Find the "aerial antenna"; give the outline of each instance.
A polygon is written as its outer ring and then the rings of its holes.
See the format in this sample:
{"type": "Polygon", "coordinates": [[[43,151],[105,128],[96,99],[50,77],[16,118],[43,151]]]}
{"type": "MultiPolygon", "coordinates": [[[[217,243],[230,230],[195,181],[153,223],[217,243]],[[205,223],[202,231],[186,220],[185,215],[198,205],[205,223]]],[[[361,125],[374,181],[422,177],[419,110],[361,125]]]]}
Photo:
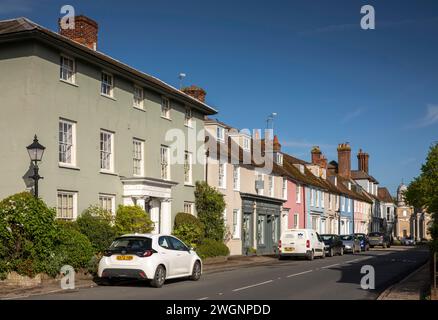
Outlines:
{"type": "Polygon", "coordinates": [[[276,114],[278,113],[274,112],[269,115],[268,116],[266,122],[266,129],[272,129],[272,133],[274,130],[274,118],[278,115],[276,114]]]}
{"type": "Polygon", "coordinates": [[[178,77],[180,81],[180,91],[183,87],[183,81],[186,76],[186,74],[184,73],[180,73],[178,76],[178,77]]]}

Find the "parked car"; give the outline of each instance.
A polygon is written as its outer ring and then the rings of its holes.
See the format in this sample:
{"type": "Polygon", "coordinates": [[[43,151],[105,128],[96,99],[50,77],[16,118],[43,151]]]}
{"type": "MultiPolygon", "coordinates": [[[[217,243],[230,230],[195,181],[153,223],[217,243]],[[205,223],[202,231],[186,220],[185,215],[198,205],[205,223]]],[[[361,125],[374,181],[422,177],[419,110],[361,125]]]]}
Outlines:
{"type": "Polygon", "coordinates": [[[355,233],[354,235],[359,239],[361,248],[361,251],[369,251],[370,246],[369,244],[369,240],[367,235],[363,233],[355,233]]]}
{"type": "Polygon", "coordinates": [[[286,257],[304,257],[309,260],[313,260],[315,256],[316,257],[326,258],[325,257],[324,243],[318,233],[312,229],[289,229],[282,233],[278,244],[279,256],[280,261],[286,257]]]}
{"type": "Polygon", "coordinates": [[[200,279],[202,272],[202,261],[193,249],[188,247],[180,240],[174,236],[161,234],[127,234],[115,239],[100,261],[98,268],[98,276],[110,284],[116,279],[121,278],[132,278],[142,280],[149,280],[152,286],[159,288],[164,284],[165,280],[184,277],[188,277],[192,280],[196,281],[200,279]]]}
{"type": "Polygon", "coordinates": [[[411,246],[415,246],[416,244],[416,242],[414,238],[412,237],[404,237],[403,239],[402,237],[401,243],[402,245],[411,246]]]}
{"type": "Polygon", "coordinates": [[[373,233],[369,233],[368,237],[370,246],[372,248],[375,246],[381,246],[384,248],[389,248],[391,245],[391,241],[390,237],[386,234],[381,232],[371,232],[373,233]]]}
{"type": "Polygon", "coordinates": [[[350,252],[354,254],[356,253],[360,253],[361,252],[360,241],[355,235],[351,234],[352,235],[341,235],[340,238],[344,246],[344,251],[346,252],[350,252]]]}
{"type": "Polygon", "coordinates": [[[325,253],[330,257],[331,257],[337,254],[342,256],[344,253],[344,245],[339,236],[338,235],[330,234],[322,234],[324,235],[320,235],[325,245],[325,253]]]}

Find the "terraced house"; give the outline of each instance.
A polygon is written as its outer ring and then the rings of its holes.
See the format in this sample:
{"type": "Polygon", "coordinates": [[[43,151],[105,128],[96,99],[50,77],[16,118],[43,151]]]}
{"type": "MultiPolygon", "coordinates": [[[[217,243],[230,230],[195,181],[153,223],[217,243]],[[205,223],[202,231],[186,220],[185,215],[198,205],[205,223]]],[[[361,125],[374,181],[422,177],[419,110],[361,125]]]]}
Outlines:
{"type": "MultiPolygon", "coordinates": [[[[0,81],[1,93],[0,143],[2,147],[1,162],[0,198],[34,187],[29,179],[30,162],[25,147],[30,144],[35,134],[46,148],[39,172],[45,177],[40,187],[40,196],[51,206],[57,208],[58,219],[75,219],[88,205],[97,204],[114,212],[118,204],[136,204],[146,209],[155,223],[155,232],[170,233],[176,212],[184,211],[194,213],[194,182],[204,179],[204,165],[193,161],[196,151],[203,146],[203,141],[198,141],[184,151],[184,163],[171,164],[169,144],[165,137],[170,129],[179,129],[187,137],[194,133],[195,137],[204,127],[204,116],[215,114],[215,110],[205,103],[205,93],[195,98],[149,75],[137,70],[98,51],[98,24],[85,16],[78,16],[75,30],[61,30],[58,34],[23,18],[0,22],[0,81]]],[[[201,92],[188,88],[187,93],[201,92]]]]}

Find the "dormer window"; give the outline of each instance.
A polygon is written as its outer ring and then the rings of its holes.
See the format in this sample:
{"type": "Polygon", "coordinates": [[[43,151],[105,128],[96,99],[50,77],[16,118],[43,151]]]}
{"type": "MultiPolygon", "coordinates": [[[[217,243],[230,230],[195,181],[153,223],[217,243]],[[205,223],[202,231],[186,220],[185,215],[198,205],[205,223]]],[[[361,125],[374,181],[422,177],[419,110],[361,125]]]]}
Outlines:
{"type": "Polygon", "coordinates": [[[218,141],[223,142],[225,142],[225,129],[223,127],[219,127],[218,125],[217,130],[217,137],[216,137],[218,141]]]}
{"type": "Polygon", "coordinates": [[[274,155],[274,160],[277,164],[282,166],[283,164],[283,155],[281,153],[277,152],[275,152],[274,155]]]}

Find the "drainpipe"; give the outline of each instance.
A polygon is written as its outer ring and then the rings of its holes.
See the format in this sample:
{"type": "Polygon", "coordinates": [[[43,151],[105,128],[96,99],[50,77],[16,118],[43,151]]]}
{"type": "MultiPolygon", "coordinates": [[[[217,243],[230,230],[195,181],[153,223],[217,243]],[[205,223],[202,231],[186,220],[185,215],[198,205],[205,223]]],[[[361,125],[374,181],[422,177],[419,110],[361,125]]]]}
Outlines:
{"type": "Polygon", "coordinates": [[[304,227],[305,229],[307,225],[306,221],[307,215],[306,198],[306,189],[304,185],[304,183],[302,187],[304,189],[302,190],[303,196],[303,205],[304,217],[303,221],[304,219],[304,227]]]}

